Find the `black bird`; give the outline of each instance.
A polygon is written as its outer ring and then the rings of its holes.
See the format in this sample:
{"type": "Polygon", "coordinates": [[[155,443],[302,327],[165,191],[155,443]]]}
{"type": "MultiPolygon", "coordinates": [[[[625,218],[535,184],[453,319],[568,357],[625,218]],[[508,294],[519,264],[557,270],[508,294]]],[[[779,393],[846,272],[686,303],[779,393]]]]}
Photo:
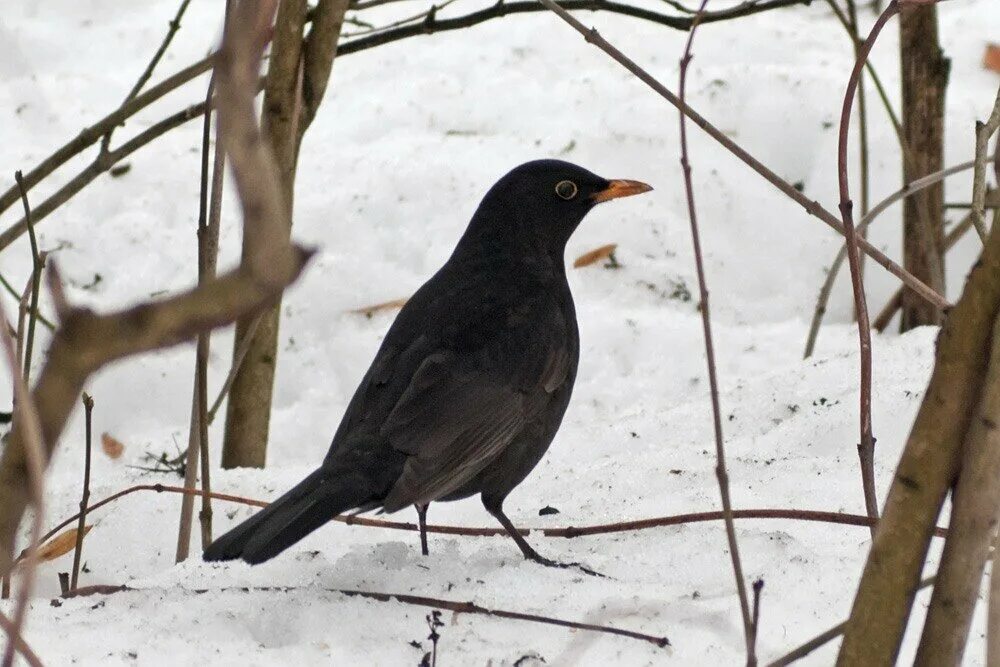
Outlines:
{"type": "Polygon", "coordinates": [[[271,559],[337,515],[352,510],[394,512],[414,504],[422,514],[429,502],[457,500],[479,493],[485,507],[517,543],[526,558],[547,565],[564,565],[541,557],[518,532],[503,511],[503,500],[533,469],[549,447],[569,403],[578,366],[579,344],[576,314],[565,271],[564,254],[567,241],[587,213],[599,202],[649,191],[652,187],[636,181],[604,179],[576,165],[556,160],[538,160],[521,165],[504,176],[487,192],[448,261],[401,309],[349,405],[321,467],[260,512],[214,541],[203,554],[210,561],[238,559],[254,564],[271,559]]]}

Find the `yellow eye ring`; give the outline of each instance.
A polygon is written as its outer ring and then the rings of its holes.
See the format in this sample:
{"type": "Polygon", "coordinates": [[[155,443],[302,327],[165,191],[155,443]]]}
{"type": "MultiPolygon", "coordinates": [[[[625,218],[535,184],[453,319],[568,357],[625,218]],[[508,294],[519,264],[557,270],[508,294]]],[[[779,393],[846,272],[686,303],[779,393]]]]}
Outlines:
{"type": "Polygon", "coordinates": [[[568,180],[563,180],[556,184],[555,189],[556,195],[565,200],[571,200],[577,195],[578,191],[576,184],[568,180]]]}

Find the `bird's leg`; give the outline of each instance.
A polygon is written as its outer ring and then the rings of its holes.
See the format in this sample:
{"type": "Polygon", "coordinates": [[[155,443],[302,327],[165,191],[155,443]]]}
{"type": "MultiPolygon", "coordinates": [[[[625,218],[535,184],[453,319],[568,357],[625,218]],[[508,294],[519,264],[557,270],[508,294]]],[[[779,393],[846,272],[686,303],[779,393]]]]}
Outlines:
{"type": "Polygon", "coordinates": [[[427,535],[427,530],[426,517],[429,504],[417,504],[415,507],[418,514],[418,519],[422,556],[428,556],[429,554],[427,535]]]}
{"type": "Polygon", "coordinates": [[[533,561],[548,567],[575,568],[591,576],[606,577],[604,575],[576,562],[565,563],[549,559],[542,556],[530,545],[504,513],[502,507],[502,501],[497,501],[493,499],[488,499],[484,496],[482,500],[485,508],[499,521],[508,534],[517,544],[526,559],[533,561]]]}

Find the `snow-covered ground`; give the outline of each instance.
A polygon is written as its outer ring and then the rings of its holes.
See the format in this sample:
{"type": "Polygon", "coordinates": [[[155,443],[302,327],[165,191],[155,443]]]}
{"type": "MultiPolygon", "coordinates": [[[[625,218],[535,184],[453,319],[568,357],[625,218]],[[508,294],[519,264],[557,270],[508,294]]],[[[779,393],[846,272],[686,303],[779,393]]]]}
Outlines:
{"type": "MultiPolygon", "coordinates": [[[[351,309],[408,295],[445,259],[484,190],[507,169],[530,158],[563,157],[609,177],[644,179],[657,189],[648,195],[602,207],[591,214],[570,244],[569,256],[615,241],[622,267],[571,270],[584,348],[574,401],[549,455],[506,504],[514,523],[532,527],[591,524],[718,508],[713,447],[693,265],[678,160],[676,112],[550,14],[512,16],[463,31],[419,37],[338,59],[328,96],[306,139],[299,169],[294,234],[321,250],[305,276],[286,295],[268,469],[212,472],[215,489],[270,500],[321,460],[344,407],[393,316],[359,317],[351,309]]],[[[44,566],[25,635],[48,664],[416,664],[428,648],[424,608],[344,597],[327,589],[355,589],[423,595],[603,624],[670,637],[666,650],[629,639],[480,616],[445,614],[438,664],[736,664],[742,659],[742,633],[723,528],[711,523],[575,539],[529,538],[544,555],[583,562],[610,576],[603,580],[526,563],[509,539],[431,536],[431,556],[421,558],[415,534],[331,524],[265,566],[174,564],[178,496],[133,495],[94,515],[81,584],[127,583],[134,591],[49,605],[70,556],[44,566]],[[243,591],[245,586],[295,587],[287,591],[243,591]]],[[[856,452],[857,356],[847,280],[840,279],[814,359],[800,357],[818,288],[839,238],[692,128],[694,174],[712,298],[734,505],[863,512],[856,452]]],[[[835,204],[835,124],[851,60],[848,42],[822,2],[701,28],[689,79],[691,104],[746,148],[831,209],[835,204]]],[[[26,0],[8,5],[0,22],[0,170],[3,185],[118,104],[144,66],[176,9],[174,0],[123,3],[108,0],[26,0]]],[[[194,121],[135,155],[126,176],[100,179],[38,227],[42,247],[56,252],[75,301],[106,309],[193,284],[199,127],[194,121]]],[[[846,617],[870,541],[866,529],[794,522],[746,520],[737,527],[747,577],[765,579],[759,653],[771,659],[846,617]]],[[[95,429],[112,433],[128,447],[120,460],[95,456],[93,498],[139,482],[177,483],[174,477],[137,470],[147,453],[175,453],[186,441],[194,353],[189,345],[108,368],[88,388],[96,399],[95,429]]],[[[986,116],[998,79],[979,65],[984,43],[1000,34],[997,0],[961,0],[940,6],[941,36],[953,66],[948,94],[947,162],[969,159],[974,118],[986,116]]],[[[880,495],[884,492],[932,366],[934,329],[876,338],[874,419],[880,495]]],[[[625,17],[588,13],[582,17],[672,87],[685,34],[625,17]]],[[[76,414],[50,471],[48,525],[76,511],[81,473],[83,416],[76,414]]],[[[193,2],[158,77],[201,57],[217,38],[222,2],[193,2]]],[[[873,194],[878,199],[899,187],[899,157],[890,126],[872,102],[873,194]]],[[[120,140],[204,96],[204,76],[118,130],[120,140]]],[[[492,526],[477,500],[432,506],[431,522],[492,526]]],[[[896,30],[890,24],[872,56],[892,96],[898,93],[896,30]]],[[[976,248],[971,235],[948,260],[949,296],[956,296],[976,248]]],[[[20,285],[30,269],[24,240],[2,254],[0,271],[20,285]]],[[[213,394],[229,367],[231,333],[213,339],[210,383],[213,394]]],[[[238,256],[239,217],[227,201],[221,265],[230,267],[238,256]]],[[[872,230],[876,243],[898,257],[898,206],[872,230]]],[[[869,303],[880,308],[896,283],[875,265],[868,271],[869,303]]],[[[31,192],[36,204],[85,164],[85,157],[31,192]]],[[[217,532],[246,517],[251,509],[217,503],[217,532]]],[[[982,663],[982,619],[976,620],[966,661],[982,663]]],[[[970,177],[949,181],[949,200],[969,200],[970,177]]],[[[829,664],[836,644],[812,655],[806,663],[829,664]]],[[[382,9],[385,19],[414,11],[410,5],[382,9]]],[[[215,425],[211,437],[216,461],[222,431],[215,425]]]]}

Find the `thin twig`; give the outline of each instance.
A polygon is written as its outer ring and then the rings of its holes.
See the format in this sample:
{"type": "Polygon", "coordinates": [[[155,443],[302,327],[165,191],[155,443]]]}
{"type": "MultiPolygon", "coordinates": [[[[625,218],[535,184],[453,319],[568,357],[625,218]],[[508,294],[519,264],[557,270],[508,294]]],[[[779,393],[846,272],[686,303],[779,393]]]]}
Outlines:
{"type": "MultiPolygon", "coordinates": [[[[45,414],[45,459],[50,459],[87,378],[109,362],[188,341],[204,328],[227,325],[239,317],[267,309],[284,289],[298,278],[313,252],[288,242],[286,209],[281,202],[274,162],[260,136],[253,103],[261,52],[266,45],[275,0],[239,3],[238,37],[224,42],[217,64],[220,124],[243,211],[244,235],[254,237],[257,254],[243,258],[239,267],[205,285],[167,298],[142,303],[125,310],[100,315],[84,308],[72,308],[65,300],[54,263],[49,264],[54,303],[63,320],[35,387],[34,397],[45,414]]],[[[28,448],[24,426],[16,421],[7,445],[0,454],[0,575],[10,570],[18,527],[29,504],[28,484],[22,473],[28,448]]]]}
{"type": "MultiPolygon", "coordinates": [[[[539,12],[545,10],[533,1],[510,1],[502,0],[481,10],[453,18],[424,20],[372,35],[345,41],[338,46],[338,57],[344,55],[407,38],[470,27],[489,20],[515,14],[539,12]]],[[[599,11],[629,16],[684,31],[690,30],[693,20],[691,16],[674,16],[610,0],[564,0],[559,5],[567,11],[599,11]]],[[[758,3],[744,3],[732,8],[703,14],[701,24],[730,20],[776,9],[801,4],[809,4],[810,0],[771,0],[758,3]]]]}
{"type": "MultiPolygon", "coordinates": [[[[873,321],[872,325],[875,331],[882,333],[888,326],[895,314],[902,305],[902,287],[896,291],[873,321]]],[[[957,244],[972,227],[971,211],[956,225],[946,235],[944,241],[944,249],[946,253],[957,244]]],[[[1000,219],[1000,207],[994,208],[993,224],[997,224],[1000,219]]],[[[989,190],[986,195],[988,200],[995,198],[1000,199],[997,195],[999,190],[989,190]]]]}
{"type": "Polygon", "coordinates": [[[752,615],[751,630],[752,628],[751,640],[754,647],[756,647],[756,643],[759,631],[760,619],[760,606],[764,581],[762,578],[758,578],[752,585],[753,596],[752,615]]]}
{"type": "MultiPolygon", "coordinates": [[[[860,440],[857,446],[860,460],[864,500],[868,516],[874,520],[878,518],[878,505],[874,474],[874,452],[875,440],[872,432],[871,415],[872,367],[870,322],[860,264],[857,236],[853,220],[853,204],[850,197],[847,158],[850,118],[855,92],[859,84],[863,66],[882,28],[888,20],[898,12],[898,5],[894,0],[877,19],[868,36],[859,49],[855,64],[847,85],[841,115],[838,148],[838,175],[840,195],[840,208],[846,233],[847,253],[853,288],[860,350],[860,381],[859,422],[860,440]]],[[[876,530],[873,524],[871,531],[873,538],[876,530]]]]}
{"type": "MultiPolygon", "coordinates": [[[[815,201],[811,201],[792,185],[765,166],[730,138],[687,105],[682,103],[675,95],[654,77],[602,37],[596,29],[588,28],[552,0],[537,0],[551,10],[592,44],[603,51],[671,104],[680,110],[692,121],[730,152],[803,208],[842,235],[846,234],[842,221],[815,201]]],[[[944,297],[894,262],[864,239],[859,239],[858,245],[873,259],[927,301],[942,309],[950,305],[944,297]]]]}
{"type": "MultiPolygon", "coordinates": [[[[628,532],[722,520],[726,519],[723,511],[709,511],[586,526],[534,528],[520,528],[519,532],[526,536],[534,532],[544,536],[570,539],[598,535],[628,532]]],[[[868,516],[811,510],[762,508],[764,509],[733,509],[733,519],[786,520],[813,522],[861,527],[868,527],[872,523],[868,516]]],[[[88,514],[135,493],[148,492],[199,496],[205,493],[196,488],[158,484],[142,484],[125,488],[90,505],[88,514]]],[[[421,529],[418,524],[375,519],[354,515],[338,515],[330,520],[348,525],[417,532],[421,529]]],[[[488,537],[507,535],[505,529],[490,527],[473,527],[427,524],[427,533],[474,537],[488,537]]],[[[212,499],[262,508],[270,503],[261,500],[225,493],[211,492],[212,499]]],[[[75,514],[53,527],[40,538],[43,543],[80,518],[75,514]]],[[[946,528],[935,528],[935,537],[947,537],[946,528]]],[[[22,553],[18,559],[23,559],[27,553],[22,553]]]]}
{"type": "MultiPolygon", "coordinates": [[[[843,634],[847,623],[848,622],[844,621],[825,631],[778,659],[768,663],[767,667],[785,667],[803,658],[818,648],[843,634]]],[[[930,577],[920,582],[918,590],[931,586],[935,582],[935,577],[930,577]]]]}
{"type": "MultiPolygon", "coordinates": [[[[191,0],[182,0],[174,17],[168,24],[168,30],[163,40],[144,70],[127,95],[121,106],[124,106],[136,98],[143,87],[148,81],[157,65],[165,53],[180,26],[180,22],[191,0]]],[[[100,152],[103,154],[108,152],[115,126],[113,126],[104,136],[101,142],[100,152]]]]}
{"type": "MultiPolygon", "coordinates": [[[[878,216],[899,200],[910,197],[950,176],[975,167],[975,160],[970,160],[927,175],[910,183],[883,199],[860,220],[857,227],[859,232],[865,232],[878,216]]],[[[828,271],[818,297],[807,339],[804,358],[810,357],[814,351],[819,329],[829,301],[836,278],[846,258],[846,243],[839,248],[828,271]]],[[[874,327],[881,332],[878,322],[881,318],[876,318],[874,327]]],[[[946,250],[952,246],[946,245],[946,250]]]]}
{"type": "MultiPolygon", "coordinates": [[[[682,111],[679,115],[679,127],[681,162],[700,296],[699,310],[701,315],[713,418],[713,428],[716,452],[716,465],[715,469],[725,520],[726,533],[743,623],[748,667],[756,665],[751,612],[734,524],[726,462],[718,384],[711,324],[709,297],[699,233],[687,140],[685,115],[682,111]]],[[[679,98],[681,105],[685,105],[687,71],[692,58],[691,49],[701,14],[708,0],[701,0],[699,10],[694,19],[680,63],[679,78],[679,98]]]]}
{"type": "Polygon", "coordinates": [[[0,628],[8,635],[8,639],[21,654],[30,667],[43,667],[41,661],[37,655],[20,634],[15,632],[14,624],[0,611],[0,628]]]}
{"type": "MultiPolygon", "coordinates": [[[[14,299],[20,299],[21,297],[14,288],[4,276],[0,273],[0,284],[14,299]]],[[[40,323],[51,331],[55,329],[53,323],[39,312],[36,312],[36,317],[40,323]]]]}
{"type": "Polygon", "coordinates": [[[233,362],[225,380],[207,415],[209,425],[213,423],[217,413],[223,401],[227,395],[244,360],[250,348],[251,343],[262,318],[259,314],[251,323],[247,330],[247,333],[235,353],[233,362]]]}
{"type": "MultiPolygon", "coordinates": [[[[336,593],[351,597],[358,597],[385,602],[395,601],[404,604],[448,610],[458,614],[470,614],[483,615],[514,620],[519,620],[614,635],[647,642],[661,648],[672,645],[666,636],[655,636],[618,628],[518,612],[485,608],[471,601],[455,601],[408,594],[388,593],[332,588],[313,588],[328,593],[336,593]]],[[[181,589],[197,595],[226,592],[245,593],[251,592],[286,593],[302,590],[298,587],[263,586],[259,587],[226,587],[214,589],[181,589]]],[[[76,597],[80,595],[99,594],[113,594],[121,592],[151,590],[124,586],[106,586],[84,591],[71,591],[61,597],[76,597]]]]}
{"type": "Polygon", "coordinates": [[[991,137],[1000,127],[1000,90],[998,90],[997,97],[991,114],[985,123],[976,120],[975,138],[976,142],[975,152],[976,158],[973,178],[972,211],[973,216],[972,221],[980,237],[981,241],[985,242],[987,235],[984,210],[986,185],[986,171],[988,144],[991,137]]]}
{"type": "MultiPolygon", "coordinates": [[[[34,508],[29,546],[26,552],[26,565],[22,568],[21,583],[8,633],[9,639],[3,656],[2,667],[11,667],[26,616],[28,602],[34,582],[37,566],[37,551],[41,541],[41,535],[44,518],[44,480],[45,452],[37,410],[17,361],[15,349],[8,327],[4,324],[0,329],[0,335],[13,381],[16,410],[16,424],[23,434],[27,479],[30,501],[34,508]]],[[[0,322],[7,323],[6,315],[0,302],[0,322]]]]}
{"type": "Polygon", "coordinates": [[[85,410],[85,459],[83,487],[80,504],[80,514],[77,529],[75,549],[70,584],[70,588],[74,589],[78,588],[78,578],[80,569],[83,541],[86,530],[85,522],[89,504],[92,442],[92,415],[94,402],[90,394],[84,393],[82,399],[85,410]]]}
{"type": "Polygon", "coordinates": [[[39,250],[26,189],[21,171],[17,170],[14,175],[20,192],[25,221],[29,235],[32,257],[31,302],[29,307],[26,340],[24,344],[23,361],[23,375],[25,384],[30,386],[30,369],[33,353],[35,326],[37,318],[41,276],[44,266],[44,259],[39,250]]]}
{"type": "MultiPolygon", "coordinates": [[[[29,190],[71,159],[104,137],[108,132],[165,95],[210,70],[217,54],[213,53],[201,60],[188,66],[165,79],[87,128],[54,152],[25,175],[26,186],[29,190]]],[[[338,44],[337,57],[348,55],[407,38],[466,28],[493,19],[509,15],[542,11],[533,1],[498,4],[463,16],[435,21],[430,27],[424,23],[404,27],[374,36],[338,44]]],[[[112,164],[145,145],[153,139],[202,113],[201,105],[193,105],[183,117],[178,114],[157,124],[141,134],[144,139],[125,151],[123,146],[108,153],[85,170],[37,208],[36,223],[78,192],[112,164]]],[[[563,4],[574,10],[602,11],[630,16],[681,30],[689,30],[691,21],[690,17],[675,17],[607,0],[568,0],[563,4]]],[[[746,4],[707,15],[702,22],[729,20],[796,4],[808,4],[811,0],[772,0],[758,4],[746,4]]],[[[22,219],[0,233],[0,252],[26,232],[22,219]]],[[[0,194],[0,215],[18,200],[18,191],[16,186],[0,194]]],[[[307,14],[306,21],[311,21],[311,16],[307,14]]]]}

